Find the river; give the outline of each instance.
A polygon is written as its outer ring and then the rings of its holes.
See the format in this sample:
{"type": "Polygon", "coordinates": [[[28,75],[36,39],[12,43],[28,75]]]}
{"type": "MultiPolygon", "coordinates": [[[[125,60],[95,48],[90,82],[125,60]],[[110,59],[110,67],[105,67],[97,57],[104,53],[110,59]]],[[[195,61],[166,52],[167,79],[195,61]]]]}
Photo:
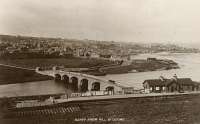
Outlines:
{"type": "Polygon", "coordinates": [[[65,88],[62,84],[57,84],[59,83],[54,82],[54,80],[48,80],[46,81],[39,81],[24,83],[10,84],[4,85],[0,85],[0,97],[8,97],[25,96],[38,95],[55,94],[63,93],[67,92],[65,88]]]}
{"type": "MultiPolygon", "coordinates": [[[[144,72],[135,73],[119,74],[108,75],[104,76],[99,76],[101,77],[109,79],[118,81],[127,85],[135,87],[137,89],[142,88],[142,82],[146,79],[156,79],[162,76],[166,77],[167,78],[171,78],[175,73],[178,77],[185,78],[190,78],[195,81],[200,81],[200,54],[178,53],[168,54],[170,53],[158,53],[156,54],[142,54],[134,56],[132,56],[132,59],[145,59],[149,57],[155,57],[159,59],[170,59],[178,63],[180,67],[180,69],[166,70],[162,71],[144,72]]],[[[58,93],[62,93],[66,92],[66,90],[64,86],[53,81],[36,81],[38,82],[34,82],[17,84],[0,85],[0,97],[7,96],[15,96],[34,95],[51,94],[58,93]]]]}
{"type": "Polygon", "coordinates": [[[165,70],[161,71],[144,72],[134,73],[121,74],[117,74],[102,76],[105,78],[115,80],[120,82],[125,83],[136,88],[142,88],[142,82],[146,79],[155,79],[161,77],[159,76],[163,76],[167,78],[172,78],[172,77],[175,73],[178,77],[183,78],[190,78],[195,81],[200,81],[200,54],[188,53],[159,53],[155,54],[142,54],[130,57],[133,59],[145,59],[149,57],[155,57],[158,59],[170,59],[178,63],[180,67],[180,69],[165,70]]]}

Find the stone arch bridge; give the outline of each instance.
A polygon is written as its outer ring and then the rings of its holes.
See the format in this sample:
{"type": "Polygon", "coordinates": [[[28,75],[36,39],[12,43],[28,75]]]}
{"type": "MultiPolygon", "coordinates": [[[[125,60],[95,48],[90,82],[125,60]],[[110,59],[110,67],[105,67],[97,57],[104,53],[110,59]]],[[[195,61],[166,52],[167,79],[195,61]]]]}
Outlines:
{"type": "Polygon", "coordinates": [[[60,70],[54,70],[42,71],[36,70],[36,72],[44,75],[48,75],[54,77],[55,81],[57,82],[61,82],[61,81],[65,83],[67,88],[71,89],[73,93],[74,92],[78,92],[82,93],[90,91],[108,91],[114,94],[115,93],[123,93],[125,89],[130,89],[130,86],[126,86],[119,83],[111,80],[107,80],[102,78],[91,75],[84,74],[80,73],[72,72],[68,72],[60,70]]]}

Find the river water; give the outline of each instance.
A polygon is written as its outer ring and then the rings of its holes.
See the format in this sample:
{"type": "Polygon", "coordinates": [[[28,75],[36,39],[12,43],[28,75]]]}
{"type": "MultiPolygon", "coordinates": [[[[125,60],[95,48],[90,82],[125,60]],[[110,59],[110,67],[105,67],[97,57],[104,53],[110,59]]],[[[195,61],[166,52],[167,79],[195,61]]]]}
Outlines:
{"type": "Polygon", "coordinates": [[[172,78],[172,77],[175,73],[178,77],[183,78],[190,78],[195,81],[200,81],[200,54],[188,53],[159,53],[155,54],[143,54],[135,56],[132,56],[132,59],[145,59],[149,57],[155,57],[159,59],[170,59],[178,63],[180,67],[180,69],[165,70],[161,71],[144,72],[134,73],[120,74],[108,75],[104,76],[104,78],[111,79],[118,81],[122,83],[125,83],[136,88],[142,88],[142,82],[147,79],[155,79],[161,77],[159,76],[163,76],[167,78],[172,78]]]}
{"type": "MultiPolygon", "coordinates": [[[[181,69],[165,70],[161,71],[145,72],[133,73],[121,74],[117,74],[102,76],[101,77],[121,82],[122,84],[126,84],[134,87],[137,89],[142,88],[142,82],[146,79],[156,79],[160,77],[161,75],[167,78],[171,78],[175,73],[178,77],[183,77],[190,78],[195,81],[200,81],[200,54],[176,53],[171,54],[167,53],[159,53],[157,54],[144,54],[133,56],[132,55],[132,59],[145,59],[149,57],[155,57],[159,59],[169,59],[173,60],[179,64],[180,68],[181,69]]],[[[56,83],[53,81],[38,81],[36,82],[24,83],[20,84],[16,84],[0,85],[0,97],[7,96],[16,96],[33,95],[52,94],[61,93],[65,93],[66,91],[65,87],[63,85],[56,83]]]]}
{"type": "Polygon", "coordinates": [[[64,93],[66,92],[66,88],[61,84],[54,82],[54,80],[48,80],[46,81],[40,81],[24,83],[12,84],[4,85],[0,85],[0,97],[8,97],[25,96],[38,95],[55,94],[64,93]]]}

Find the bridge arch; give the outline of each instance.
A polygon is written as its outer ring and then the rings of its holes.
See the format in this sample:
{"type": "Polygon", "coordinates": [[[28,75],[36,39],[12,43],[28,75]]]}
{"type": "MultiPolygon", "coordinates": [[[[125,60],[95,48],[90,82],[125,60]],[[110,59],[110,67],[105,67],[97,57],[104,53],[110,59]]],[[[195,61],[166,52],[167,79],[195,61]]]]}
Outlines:
{"type": "Polygon", "coordinates": [[[114,87],[113,86],[110,86],[106,87],[106,90],[109,91],[113,91],[114,89],[114,87]]]}
{"type": "Polygon", "coordinates": [[[80,83],[80,90],[81,92],[85,92],[88,91],[88,81],[89,83],[88,79],[82,79],[80,83]]]}
{"type": "Polygon", "coordinates": [[[68,75],[63,75],[62,78],[63,83],[66,84],[67,88],[69,87],[69,79],[70,79],[68,75]]]}
{"type": "Polygon", "coordinates": [[[95,82],[93,83],[92,84],[92,89],[90,90],[95,91],[100,91],[100,82],[95,82]]]}
{"type": "Polygon", "coordinates": [[[114,87],[112,86],[108,86],[107,88],[106,86],[106,92],[107,90],[110,95],[113,94],[114,94],[114,87]]]}
{"type": "Polygon", "coordinates": [[[70,87],[72,91],[77,92],[78,90],[78,78],[76,77],[71,77],[70,87]]]}
{"type": "Polygon", "coordinates": [[[61,81],[61,75],[59,74],[55,74],[55,80],[56,82],[61,81]]]}

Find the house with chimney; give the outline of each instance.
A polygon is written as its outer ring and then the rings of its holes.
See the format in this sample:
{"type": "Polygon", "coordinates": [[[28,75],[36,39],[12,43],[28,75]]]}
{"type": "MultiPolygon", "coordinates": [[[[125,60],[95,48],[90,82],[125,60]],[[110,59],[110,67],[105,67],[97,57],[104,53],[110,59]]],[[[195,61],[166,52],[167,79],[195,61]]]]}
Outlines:
{"type": "Polygon", "coordinates": [[[161,75],[159,79],[149,79],[144,81],[143,84],[144,89],[145,93],[155,93],[172,92],[183,92],[198,91],[200,88],[200,83],[193,81],[189,78],[178,78],[175,73],[174,77],[170,79],[165,78],[162,76],[161,75]]]}

